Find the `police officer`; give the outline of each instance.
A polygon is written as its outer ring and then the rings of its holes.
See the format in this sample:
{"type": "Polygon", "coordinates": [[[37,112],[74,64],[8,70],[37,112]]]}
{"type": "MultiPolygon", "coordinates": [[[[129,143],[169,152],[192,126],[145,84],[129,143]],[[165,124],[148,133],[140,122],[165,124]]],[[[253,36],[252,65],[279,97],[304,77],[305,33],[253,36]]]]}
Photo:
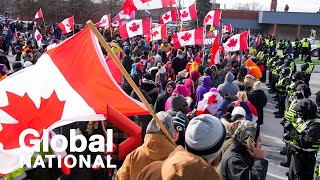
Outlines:
{"type": "Polygon", "coordinates": [[[314,65],[311,60],[311,56],[310,55],[305,59],[305,63],[301,66],[300,71],[301,72],[302,72],[306,85],[307,84],[308,86],[310,81],[311,75],[314,69],[314,65]]]}
{"type": "Polygon", "coordinates": [[[294,43],[293,46],[293,51],[294,49],[293,54],[293,59],[299,58],[300,51],[301,45],[301,43],[298,38],[296,38],[294,43]]]}
{"type": "Polygon", "coordinates": [[[297,112],[298,116],[298,126],[295,128],[293,124],[289,121],[284,121],[284,128],[289,132],[286,138],[288,138],[296,143],[289,147],[292,151],[291,161],[289,169],[289,180],[301,180],[305,179],[308,180],[312,180],[313,178],[316,159],[316,154],[319,148],[320,144],[320,120],[316,118],[317,110],[317,106],[314,102],[307,98],[305,98],[297,102],[293,109],[297,112]]]}
{"type": "Polygon", "coordinates": [[[303,61],[304,57],[305,56],[306,56],[310,54],[311,46],[310,42],[309,42],[306,38],[302,44],[302,58],[301,58],[303,61]]]}
{"type": "Polygon", "coordinates": [[[270,86],[269,93],[271,94],[275,94],[276,90],[276,87],[275,86],[278,81],[278,73],[279,69],[282,64],[282,62],[279,58],[279,56],[275,56],[275,59],[274,57],[271,63],[271,67],[269,71],[270,74],[271,73],[271,77],[270,75],[269,73],[270,81],[270,86]]]}
{"type": "Polygon", "coordinates": [[[287,94],[287,85],[288,87],[291,83],[291,77],[289,76],[290,74],[290,68],[286,67],[281,70],[279,81],[276,85],[277,91],[277,95],[279,107],[279,111],[275,113],[275,117],[278,118],[282,118],[284,117],[285,107],[285,102],[287,94]]]}
{"type": "MultiPolygon", "coordinates": [[[[301,79],[302,76],[299,77],[299,73],[302,74],[299,72],[297,73],[296,73],[293,79],[294,82],[288,87],[286,88],[290,90],[288,93],[288,99],[291,99],[288,106],[285,111],[285,115],[284,120],[279,124],[282,124],[282,126],[285,121],[289,121],[295,126],[293,127],[297,127],[296,121],[297,117],[297,112],[293,109],[296,104],[297,104],[298,100],[300,100],[304,98],[308,98],[311,94],[310,88],[306,85],[304,83],[301,79]],[[290,92],[292,87],[293,85],[293,93],[290,92]]],[[[285,155],[287,155],[287,159],[285,162],[281,162],[280,165],[285,167],[289,167],[291,160],[291,152],[289,146],[290,141],[285,139],[287,135],[288,131],[284,130],[284,137],[283,141],[284,141],[286,145],[280,152],[280,154],[285,155]]]]}

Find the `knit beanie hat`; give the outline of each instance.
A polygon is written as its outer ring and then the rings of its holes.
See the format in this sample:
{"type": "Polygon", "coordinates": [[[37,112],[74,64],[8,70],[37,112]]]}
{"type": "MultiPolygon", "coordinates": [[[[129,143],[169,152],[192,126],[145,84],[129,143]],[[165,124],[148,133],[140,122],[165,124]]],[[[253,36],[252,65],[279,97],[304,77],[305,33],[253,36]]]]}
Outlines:
{"type": "Polygon", "coordinates": [[[185,128],[185,117],[183,113],[179,111],[176,115],[177,116],[173,117],[174,129],[180,132],[184,132],[185,128]]]}
{"type": "Polygon", "coordinates": [[[237,114],[244,115],[242,116],[246,117],[246,112],[242,107],[238,106],[234,108],[231,115],[233,116],[237,114]]]}
{"type": "Polygon", "coordinates": [[[261,88],[261,81],[256,81],[258,82],[255,82],[253,86],[253,90],[260,90],[261,88]]]}
{"type": "Polygon", "coordinates": [[[216,158],[221,152],[221,148],[224,142],[226,135],[226,131],[224,126],[219,119],[211,115],[207,114],[203,114],[194,118],[190,121],[185,134],[186,150],[192,154],[200,156],[204,159],[208,161],[211,159],[216,158]]]}

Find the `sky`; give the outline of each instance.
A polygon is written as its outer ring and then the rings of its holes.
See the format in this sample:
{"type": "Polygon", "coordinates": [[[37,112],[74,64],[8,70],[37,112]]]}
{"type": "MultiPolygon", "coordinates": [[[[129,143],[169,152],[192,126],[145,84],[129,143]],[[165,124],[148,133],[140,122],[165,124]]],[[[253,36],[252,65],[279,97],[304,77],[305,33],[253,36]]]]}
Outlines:
{"type": "MultiPolygon", "coordinates": [[[[284,8],[287,3],[289,6],[289,12],[315,12],[319,11],[320,5],[320,0],[278,0],[277,12],[278,11],[284,11],[284,8]]],[[[216,3],[220,3],[220,8],[222,9],[224,8],[224,4],[226,4],[226,9],[230,9],[232,8],[239,3],[244,3],[242,4],[248,3],[257,2],[263,5],[263,10],[270,10],[271,0],[216,0],[216,3]]],[[[183,1],[185,2],[186,6],[191,4],[196,1],[194,0],[181,0],[181,5],[183,1]]],[[[178,1],[180,0],[175,0],[178,1]]]]}

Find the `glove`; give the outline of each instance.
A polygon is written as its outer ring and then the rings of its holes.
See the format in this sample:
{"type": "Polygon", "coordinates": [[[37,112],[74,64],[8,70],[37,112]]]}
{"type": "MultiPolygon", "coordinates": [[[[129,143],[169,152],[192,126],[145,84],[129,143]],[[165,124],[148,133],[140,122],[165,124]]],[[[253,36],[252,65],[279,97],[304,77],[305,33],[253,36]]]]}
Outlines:
{"type": "Polygon", "coordinates": [[[289,132],[293,130],[294,128],[294,127],[291,122],[287,121],[283,123],[285,124],[283,125],[285,130],[289,131],[289,132]]]}

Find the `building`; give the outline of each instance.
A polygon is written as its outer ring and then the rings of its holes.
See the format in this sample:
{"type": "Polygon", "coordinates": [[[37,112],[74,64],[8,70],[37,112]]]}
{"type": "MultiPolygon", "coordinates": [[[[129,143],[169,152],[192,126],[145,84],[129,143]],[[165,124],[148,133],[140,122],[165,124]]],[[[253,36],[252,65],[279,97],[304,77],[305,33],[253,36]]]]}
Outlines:
{"type": "Polygon", "coordinates": [[[270,11],[254,11],[232,10],[223,10],[222,16],[222,20],[221,20],[223,24],[232,24],[233,28],[242,31],[250,29],[251,33],[259,33],[265,35],[272,35],[279,39],[286,39],[293,40],[296,38],[300,39],[305,37],[309,37],[312,29],[320,33],[320,13],[311,13],[289,12],[281,12],[277,11],[277,0],[272,0],[271,5],[270,11]]]}

